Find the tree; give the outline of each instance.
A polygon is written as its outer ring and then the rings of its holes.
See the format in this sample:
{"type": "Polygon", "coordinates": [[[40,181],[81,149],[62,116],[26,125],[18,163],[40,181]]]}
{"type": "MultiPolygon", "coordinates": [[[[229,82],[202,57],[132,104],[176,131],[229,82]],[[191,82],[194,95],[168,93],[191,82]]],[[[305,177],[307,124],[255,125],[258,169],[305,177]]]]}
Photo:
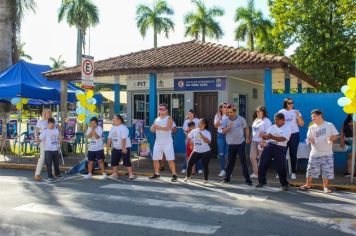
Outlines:
{"type": "Polygon", "coordinates": [[[24,43],[18,42],[17,46],[18,45],[19,58],[24,59],[32,60],[32,57],[25,52],[24,47],[26,43],[22,42],[24,43]]]}
{"type": "Polygon", "coordinates": [[[184,17],[185,31],[185,36],[189,36],[193,37],[197,39],[201,36],[203,42],[205,43],[206,37],[218,39],[222,38],[224,34],[222,29],[219,23],[215,18],[224,15],[224,9],[216,7],[208,8],[204,5],[203,1],[199,0],[192,0],[192,3],[197,7],[196,12],[190,12],[184,17]]]}
{"type": "Polygon", "coordinates": [[[70,27],[74,25],[77,29],[77,65],[81,64],[82,51],[85,50],[85,44],[86,46],[85,40],[86,30],[91,26],[96,26],[99,22],[99,12],[97,6],[93,4],[91,0],[62,0],[62,3],[59,9],[58,18],[58,22],[60,22],[65,18],[70,27]]]}
{"type": "Polygon", "coordinates": [[[66,61],[62,59],[62,55],[59,55],[58,58],[56,58],[50,57],[50,61],[52,62],[52,69],[55,70],[64,68],[65,66],[66,61]]]}
{"type": "Polygon", "coordinates": [[[136,10],[136,17],[137,27],[139,30],[142,37],[145,37],[148,29],[152,27],[153,31],[154,41],[154,48],[157,48],[157,38],[158,34],[164,32],[167,39],[168,38],[170,30],[174,30],[174,22],[168,17],[174,14],[174,9],[170,8],[165,0],[156,0],[153,5],[151,9],[148,5],[139,5],[136,10]]]}
{"type": "Polygon", "coordinates": [[[235,18],[235,22],[238,22],[239,24],[235,31],[235,40],[240,40],[245,41],[247,37],[247,44],[250,50],[254,51],[256,42],[256,38],[260,38],[259,39],[258,43],[262,44],[264,40],[267,41],[268,33],[272,28],[272,24],[270,20],[263,18],[263,14],[260,10],[256,10],[254,3],[254,0],[248,0],[248,7],[240,7],[236,9],[235,18]]]}
{"type": "Polygon", "coordinates": [[[356,2],[353,0],[317,0],[313,1],[305,0],[269,0],[271,16],[274,18],[276,26],[273,31],[274,36],[285,44],[280,47],[288,47],[294,43],[299,45],[292,57],[293,62],[302,70],[308,74],[314,79],[319,82],[321,91],[330,92],[338,91],[348,78],[352,76],[354,72],[354,60],[356,53],[356,39],[355,41],[356,29],[355,25],[356,19],[356,2]]]}
{"type": "Polygon", "coordinates": [[[0,71],[4,70],[12,65],[12,31],[11,10],[11,6],[10,1],[6,0],[0,0],[0,71]]]}

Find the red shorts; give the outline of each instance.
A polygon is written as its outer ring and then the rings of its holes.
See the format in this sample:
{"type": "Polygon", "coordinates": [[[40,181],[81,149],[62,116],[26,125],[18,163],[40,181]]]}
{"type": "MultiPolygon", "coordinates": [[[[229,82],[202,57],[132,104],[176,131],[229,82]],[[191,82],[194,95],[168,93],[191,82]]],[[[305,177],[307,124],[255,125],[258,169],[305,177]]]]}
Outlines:
{"type": "Polygon", "coordinates": [[[188,160],[192,152],[193,151],[188,143],[186,145],[186,159],[188,160]]]}

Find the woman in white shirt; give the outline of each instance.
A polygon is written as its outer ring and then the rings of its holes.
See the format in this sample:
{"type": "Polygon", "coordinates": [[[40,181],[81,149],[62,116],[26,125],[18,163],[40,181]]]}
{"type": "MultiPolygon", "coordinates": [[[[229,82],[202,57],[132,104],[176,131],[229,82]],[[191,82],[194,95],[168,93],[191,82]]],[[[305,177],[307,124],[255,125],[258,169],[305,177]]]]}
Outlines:
{"type": "Polygon", "coordinates": [[[188,142],[191,142],[193,145],[193,151],[189,159],[188,164],[187,172],[185,180],[186,181],[189,179],[192,171],[193,166],[200,160],[202,160],[203,165],[204,179],[204,183],[208,183],[209,167],[208,169],[209,164],[209,160],[211,155],[211,149],[209,145],[211,142],[211,134],[208,130],[208,123],[207,119],[203,118],[199,121],[198,127],[190,132],[188,135],[188,142]]]}
{"type": "Polygon", "coordinates": [[[292,99],[290,98],[286,98],[283,103],[283,108],[285,108],[279,111],[279,112],[284,114],[285,118],[286,125],[288,125],[291,131],[291,136],[289,140],[287,145],[287,149],[289,149],[290,158],[291,162],[291,179],[296,179],[297,159],[297,153],[300,140],[299,129],[299,127],[303,127],[304,125],[304,121],[302,117],[302,115],[299,111],[294,109],[294,103],[292,99]]]}
{"type": "Polygon", "coordinates": [[[226,114],[227,108],[227,104],[225,103],[221,103],[218,108],[218,111],[215,116],[214,121],[214,125],[216,129],[217,127],[217,141],[218,155],[220,167],[220,171],[219,176],[222,177],[225,175],[225,160],[227,155],[227,151],[228,147],[226,141],[226,135],[222,133],[222,125],[224,120],[228,118],[226,114]]]}
{"type": "Polygon", "coordinates": [[[257,159],[259,159],[261,155],[262,151],[263,143],[262,136],[267,132],[269,128],[272,124],[270,120],[267,116],[267,112],[265,107],[263,106],[259,106],[256,110],[257,114],[257,118],[254,121],[252,127],[252,139],[250,147],[250,158],[252,165],[253,170],[253,174],[249,177],[253,178],[257,178],[258,176],[258,166],[257,159]]]}
{"type": "Polygon", "coordinates": [[[107,148],[111,148],[111,165],[113,169],[113,173],[110,177],[115,179],[118,177],[117,172],[119,164],[122,158],[123,164],[127,169],[129,174],[129,180],[134,180],[133,170],[130,158],[131,141],[130,141],[128,128],[124,124],[124,120],[122,116],[118,115],[114,115],[113,120],[114,125],[111,129],[108,136],[107,148]]]}

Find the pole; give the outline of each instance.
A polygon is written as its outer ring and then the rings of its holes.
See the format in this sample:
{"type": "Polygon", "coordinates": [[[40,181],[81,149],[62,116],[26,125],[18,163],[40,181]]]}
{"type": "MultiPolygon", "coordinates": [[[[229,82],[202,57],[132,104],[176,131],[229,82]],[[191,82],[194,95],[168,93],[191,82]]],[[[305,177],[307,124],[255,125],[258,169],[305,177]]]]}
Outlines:
{"type": "MultiPolygon", "coordinates": [[[[353,135],[352,152],[352,157],[351,174],[351,184],[353,184],[355,170],[354,166],[355,168],[355,157],[356,139],[355,141],[356,137],[356,121],[355,123],[356,114],[353,114],[353,135]]],[[[356,76],[356,58],[355,61],[355,70],[354,74],[355,72],[355,78],[356,76]]]]}
{"type": "Polygon", "coordinates": [[[18,110],[18,123],[19,127],[18,132],[18,142],[19,146],[18,155],[18,164],[20,163],[21,153],[21,125],[22,127],[21,120],[21,110],[22,109],[18,110]]]}

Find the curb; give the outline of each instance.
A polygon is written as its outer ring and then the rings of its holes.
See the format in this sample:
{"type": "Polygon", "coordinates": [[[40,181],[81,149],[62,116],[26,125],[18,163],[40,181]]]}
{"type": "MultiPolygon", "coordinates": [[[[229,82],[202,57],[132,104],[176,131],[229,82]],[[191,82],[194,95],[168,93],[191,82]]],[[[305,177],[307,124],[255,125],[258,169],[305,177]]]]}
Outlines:
{"type": "MultiPolygon", "coordinates": [[[[33,172],[36,168],[36,165],[32,164],[20,164],[4,163],[0,163],[0,169],[6,169],[27,170],[33,170],[33,172]]],[[[330,187],[336,189],[336,190],[347,191],[351,191],[356,192],[356,186],[354,185],[338,185],[330,184],[330,187]]],[[[151,176],[153,172],[146,172],[134,171],[135,176],[136,175],[143,176],[151,176]]],[[[294,182],[290,182],[291,187],[298,187],[304,185],[305,183],[294,182]]],[[[321,184],[311,184],[312,188],[317,189],[323,189],[323,185],[321,184]]],[[[61,167],[60,168],[61,172],[65,172],[65,171],[70,169],[72,167],[63,166],[61,167]]],[[[118,175],[123,176],[127,175],[127,171],[121,171],[123,170],[119,171],[118,170],[118,175]]],[[[107,175],[108,174],[112,174],[112,170],[106,170],[107,175]]],[[[95,169],[94,174],[100,174],[100,171],[96,170],[95,169]]],[[[272,181],[272,183],[278,183],[273,181],[272,181]]],[[[46,169],[46,167],[43,168],[46,169]]]]}

